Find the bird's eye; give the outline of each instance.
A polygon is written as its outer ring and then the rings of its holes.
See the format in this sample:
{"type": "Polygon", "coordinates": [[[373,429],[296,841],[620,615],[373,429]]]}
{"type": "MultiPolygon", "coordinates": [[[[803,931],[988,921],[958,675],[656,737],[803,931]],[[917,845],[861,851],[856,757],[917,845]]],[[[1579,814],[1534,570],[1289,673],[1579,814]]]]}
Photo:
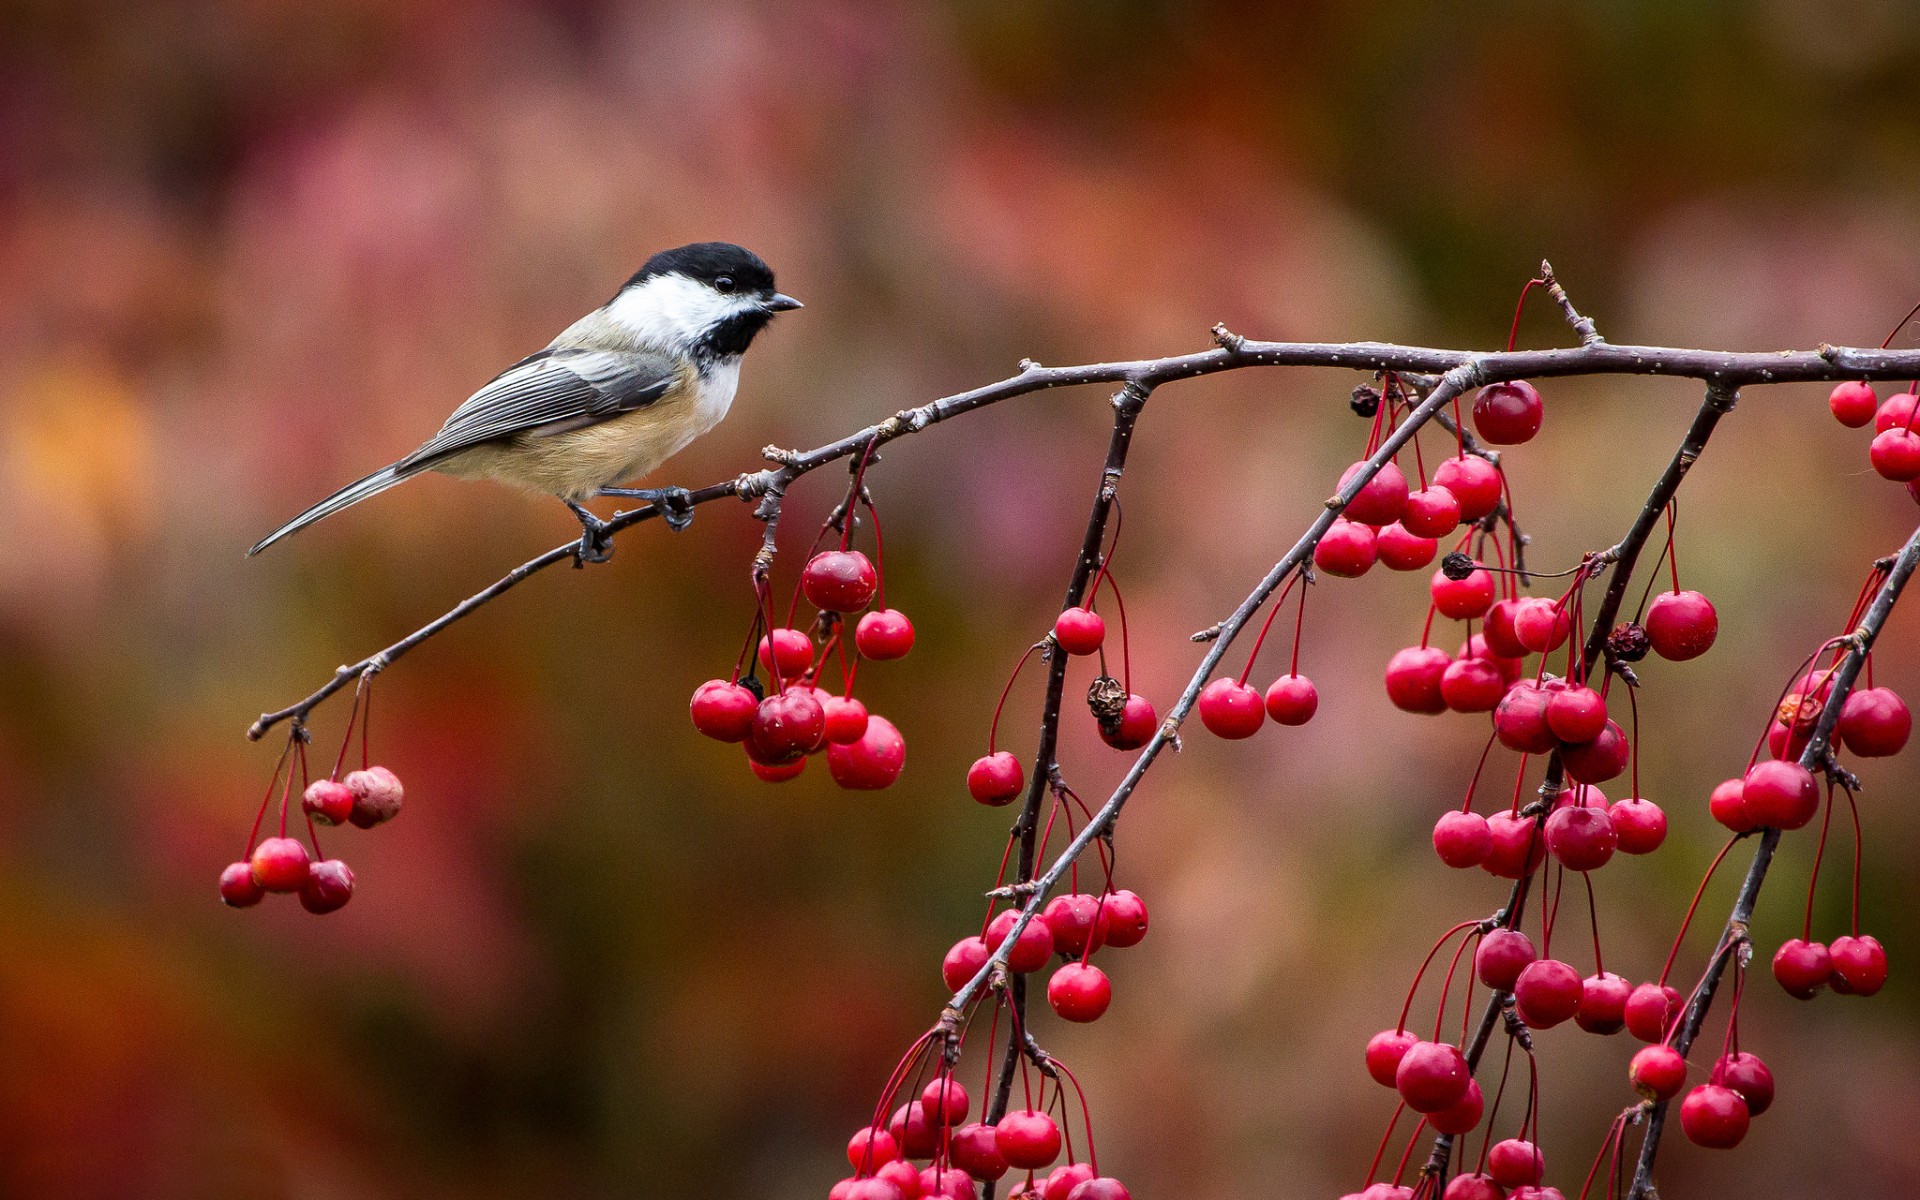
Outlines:
{"type": "Polygon", "coordinates": [[[714,282],[715,289],[723,294],[731,294],[735,291],[736,285],[734,279],[729,276],[720,276],[714,282]]]}

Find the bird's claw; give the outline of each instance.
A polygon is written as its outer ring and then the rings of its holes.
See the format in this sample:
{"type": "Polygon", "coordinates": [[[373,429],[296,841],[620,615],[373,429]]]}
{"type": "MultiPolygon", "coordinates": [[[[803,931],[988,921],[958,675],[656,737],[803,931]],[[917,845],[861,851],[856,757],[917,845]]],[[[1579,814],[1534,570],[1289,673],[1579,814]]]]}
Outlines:
{"type": "Polygon", "coordinates": [[[670,529],[676,532],[685,530],[692,523],[694,506],[691,493],[686,489],[678,486],[653,489],[644,489],[609,487],[600,489],[598,494],[602,496],[642,500],[649,501],[670,529]]]}
{"type": "Polygon", "coordinates": [[[661,490],[654,502],[655,507],[670,530],[677,532],[684,531],[693,522],[694,508],[691,494],[686,488],[670,487],[661,490]]]}
{"type": "Polygon", "coordinates": [[[608,562],[613,554],[612,532],[608,523],[600,519],[580,505],[567,500],[568,505],[582,525],[583,532],[574,552],[576,569],[590,563],[596,564],[608,562]]]}

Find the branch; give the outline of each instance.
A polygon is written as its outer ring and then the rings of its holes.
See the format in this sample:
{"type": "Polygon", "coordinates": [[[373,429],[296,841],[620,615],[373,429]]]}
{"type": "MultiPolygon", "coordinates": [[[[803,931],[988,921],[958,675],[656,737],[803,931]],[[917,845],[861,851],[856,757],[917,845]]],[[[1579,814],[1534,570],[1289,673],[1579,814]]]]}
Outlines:
{"type": "MultiPolygon", "coordinates": [[[[1851,648],[1831,677],[1832,689],[1799,762],[1809,770],[1819,770],[1831,760],[1831,739],[1844,705],[1874,643],[1910,577],[1920,563],[1920,528],[1916,528],[1894,561],[1889,574],[1851,636],[1851,648]]],[[[1684,1057],[1701,1028],[1732,953],[1726,953],[1735,940],[1744,937],[1782,832],[1779,828],[1764,828],[1748,870],[1704,976],[1673,1037],[1673,1047],[1684,1057]]],[[[1629,1198],[1635,1200],[1653,1196],[1652,1170],[1663,1132],[1668,1102],[1654,1104],[1642,1145],[1629,1198]]]]}
{"type": "MultiPolygon", "coordinates": [[[[1088,601],[1087,588],[1100,562],[1108,524],[1137,421],[1150,393],[1147,386],[1130,381],[1113,397],[1114,421],[1107,453],[1081,545],[1061,609],[1078,607],[1088,601]]],[[[1041,720],[1040,742],[1035,754],[1023,806],[1011,832],[1019,841],[1014,894],[1020,894],[1032,880],[1037,832],[1042,804],[1058,775],[1057,742],[1069,656],[1054,645],[1048,657],[1048,674],[1041,720]]],[[[994,1125],[1006,1110],[1021,1048],[1021,1038],[1009,1037],[985,1121],[994,1125]]],[[[1014,1011],[1013,1028],[1026,1034],[1026,975],[1013,974],[1009,994],[1014,1011]]],[[[995,1184],[988,1183],[987,1194],[991,1200],[995,1184]]]]}
{"type": "MultiPolygon", "coordinates": [[[[1103,383],[1131,384],[1149,391],[1163,383],[1251,367],[1307,366],[1415,374],[1449,373],[1471,365],[1477,384],[1506,380],[1588,374],[1660,375],[1699,378],[1732,389],[1746,383],[1912,378],[1920,374],[1920,351],[1823,347],[1813,351],[1731,352],[1644,346],[1617,346],[1597,340],[1577,348],[1489,353],[1405,346],[1379,342],[1305,343],[1253,341],[1216,329],[1217,349],[1168,357],[1051,368],[1025,361],[1018,375],[931,402],[804,453],[768,448],[763,455],[779,465],[691,492],[695,506],[726,497],[772,501],[763,518],[778,516],[778,498],[794,480],[839,459],[920,431],[952,417],[1020,396],[1061,387],[1103,383]]],[[[247,730],[254,741],[283,721],[303,722],[315,707],[347,685],[378,671],[535,573],[576,558],[572,541],[526,562],[446,614],[385,649],[337,671],[331,680],[301,701],[262,716],[247,730]]],[[[652,506],[618,514],[607,523],[612,535],[658,514],[652,506]]]]}
{"type": "Polygon", "coordinates": [[[1485,382],[1478,363],[1470,361],[1447,371],[1432,391],[1383,442],[1365,464],[1327,503],[1317,518],[1220,627],[1180,697],[1108,799],[1033,884],[1033,889],[1013,927],[975,976],[952,996],[946,1009],[953,1014],[964,1010],[1010,953],[1021,932],[1039,912],[1054,884],[1095,840],[1109,833],[1121,810],[1161,751],[1174,739],[1212,673],[1240,631],[1285,579],[1308,560],[1321,537],[1353,498],[1435,413],[1462,392],[1485,382]]]}
{"type": "MultiPolygon", "coordinates": [[[[1581,679],[1584,683],[1602,657],[1607,638],[1622,606],[1638,558],[1694,462],[1699,458],[1721,417],[1731,410],[1738,399],[1735,391],[1718,382],[1711,383],[1691,425],[1621,541],[1595,556],[1596,561],[1612,564],[1614,574],[1590,624],[1581,659],[1581,679]]],[[[1497,990],[1490,995],[1475,1035],[1465,1051],[1470,1070],[1476,1070],[1492,1033],[1511,994],[1497,990]]],[[[1455,1140],[1454,1134],[1438,1135],[1424,1171],[1437,1177],[1445,1172],[1455,1140]]],[[[1530,872],[1514,883],[1506,909],[1517,929],[1531,881],[1537,872],[1530,872]]],[[[1550,756],[1540,792],[1548,800],[1562,788],[1563,768],[1557,748],[1550,756]]],[[[1551,806],[1550,801],[1536,819],[1535,836],[1539,836],[1551,806]]]]}

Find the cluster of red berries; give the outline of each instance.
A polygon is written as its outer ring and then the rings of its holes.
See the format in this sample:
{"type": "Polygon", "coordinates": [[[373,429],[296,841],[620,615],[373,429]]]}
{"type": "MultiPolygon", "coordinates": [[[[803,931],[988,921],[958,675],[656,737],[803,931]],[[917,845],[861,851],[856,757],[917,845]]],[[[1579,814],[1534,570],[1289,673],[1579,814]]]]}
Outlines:
{"type": "MultiPolygon", "coordinates": [[[[1149,917],[1143,900],[1131,890],[1109,890],[1097,896],[1078,892],[1056,896],[1020,930],[1005,960],[1008,970],[1022,974],[1040,970],[1057,955],[1064,961],[1047,981],[1048,1004],[1065,1020],[1083,1023],[1096,1020],[1107,1010],[1113,994],[1108,974],[1088,961],[1096,950],[1106,946],[1125,948],[1137,945],[1146,935],[1149,917]]],[[[965,937],[951,947],[942,963],[942,978],[949,990],[956,992],[972,979],[1006,940],[1018,921],[1020,911],[1008,908],[989,918],[980,935],[965,937]]]]}
{"type": "Polygon", "coordinates": [[[1872,386],[1864,381],[1846,381],[1834,386],[1829,397],[1830,412],[1844,425],[1857,429],[1872,423],[1875,433],[1869,448],[1869,460],[1875,472],[1888,480],[1905,484],[1916,501],[1920,501],[1920,431],[1914,428],[1916,411],[1920,406],[1920,396],[1913,390],[1895,394],[1882,403],[1872,386]]]}
{"type": "MultiPolygon", "coordinates": [[[[332,912],[346,905],[353,895],[354,874],[344,861],[323,856],[314,825],[335,826],[349,824],[367,830],[393,819],[401,810],[405,791],[398,777],[386,767],[374,765],[348,773],[343,779],[329,778],[312,781],[304,791],[300,805],[307,820],[312,852],[296,837],[287,837],[288,797],[283,792],[280,834],[255,841],[261,820],[257,817],[245,857],[227,866],[220,875],[219,890],[223,903],[241,909],[258,904],[269,892],[297,894],[304,909],[317,915],[332,912]]],[[[274,786],[270,784],[267,797],[270,803],[274,786]]],[[[261,817],[265,815],[267,802],[262,802],[261,817]]]]}
{"type": "MultiPolygon", "coordinates": [[[[1727,1149],[1737,1145],[1747,1133],[1751,1117],[1760,1115],[1772,1104],[1775,1088],[1772,1072],[1756,1054],[1729,1049],[1716,1061],[1706,1082],[1694,1086],[1683,1101],[1680,1112],[1683,1131],[1690,1140],[1706,1148],[1727,1149]]],[[[1676,1048],[1664,1042],[1644,1047],[1631,1060],[1628,1077],[1634,1089],[1648,1100],[1667,1101],[1678,1095],[1685,1086],[1689,1064],[1676,1048]]]]}
{"type": "Polygon", "coordinates": [[[855,790],[882,789],[896,781],[904,767],[905,745],[898,727],[852,696],[853,669],[846,662],[846,618],[861,612],[850,637],[860,657],[887,661],[905,656],[914,644],[914,628],[904,613],[885,607],[863,612],[880,595],[881,577],[873,562],[864,553],[843,547],[814,554],[803,569],[799,590],[820,612],[826,641],[816,650],[815,638],[805,630],[789,626],[768,628],[756,647],[757,662],[773,683],[769,692],[750,673],[743,681],[738,664],[732,678],[709,680],[694,691],[689,710],[696,730],[719,741],[742,744],[752,772],[766,782],[783,782],[801,775],[809,756],[824,752],[831,777],[842,787],[855,790]],[[843,660],[843,693],[836,695],[817,683],[836,650],[843,660]]]}
{"type": "Polygon", "coordinates": [[[898,1107],[885,1129],[876,1124],[858,1130],[848,1142],[847,1157],[856,1174],[832,1186],[830,1200],[976,1200],[978,1183],[997,1181],[1013,1170],[1028,1172],[1024,1187],[1009,1194],[1027,1200],[1130,1200],[1129,1191],[1115,1178],[1100,1176],[1092,1162],[1077,1162],[1059,1124],[1046,1112],[1030,1108],[1007,1112],[997,1123],[969,1122],[970,1098],[964,1087],[945,1072],[927,1084],[920,1097],[898,1107]],[[1040,1177],[1060,1156],[1065,1144],[1069,1161],[1040,1177]],[[913,1159],[928,1163],[916,1168],[913,1159]]]}

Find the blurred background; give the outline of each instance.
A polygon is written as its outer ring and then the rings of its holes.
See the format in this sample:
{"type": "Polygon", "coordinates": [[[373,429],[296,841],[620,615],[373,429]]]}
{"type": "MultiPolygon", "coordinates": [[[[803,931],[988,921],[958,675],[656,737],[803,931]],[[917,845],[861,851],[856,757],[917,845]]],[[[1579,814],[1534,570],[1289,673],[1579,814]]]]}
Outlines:
{"type": "MultiPolygon", "coordinates": [[[[0,0],[0,1194],[24,1197],[823,1197],[894,1058],[938,1014],[940,954],[976,920],[1007,826],[961,786],[1008,670],[1059,604],[1109,418],[1101,389],[1026,397],[892,447],[870,477],[888,520],[889,597],[918,623],[914,655],[862,672],[861,693],[906,732],[907,773],[889,792],[841,793],[819,768],[775,788],[686,724],[690,690],[729,667],[751,614],[746,567],[760,532],[743,506],[706,506],[689,533],[635,530],[607,568],[550,571],[413,655],[379,682],[373,749],[409,786],[402,820],[330,840],[360,878],[352,904],[322,920],[284,899],[237,913],[215,902],[279,749],[243,740],[245,726],[576,530],[557,504],[429,477],[245,562],[242,548],[320,495],[415,446],[471,390],[606,296],[654,249],[704,237],[749,244],[808,305],[757,345],[731,420],[655,480],[697,486],[755,467],[761,445],[814,446],[905,406],[1005,376],[1023,355],[1057,364],[1195,350],[1215,320],[1253,336],[1497,346],[1518,290],[1544,255],[1612,340],[1748,348],[1877,343],[1920,293],[1920,117],[1910,80],[1920,15],[1897,0],[1437,5],[1410,3],[617,3],[610,0],[0,0]]],[[[1497,905],[1506,885],[1434,860],[1427,829],[1462,792],[1484,735],[1478,719],[1398,714],[1378,682],[1387,655],[1420,637],[1425,580],[1380,573],[1315,589],[1302,662],[1324,697],[1315,723],[1228,745],[1199,733],[1152,774],[1121,826],[1119,877],[1152,905],[1152,936],[1108,961],[1118,995],[1097,1026],[1034,1025],[1089,1086],[1106,1167],[1144,1197],[1330,1196],[1357,1189],[1391,1105],[1359,1065],[1436,932],[1497,905]]],[[[1809,387],[1749,391],[1687,486],[1680,562],[1722,612],[1720,644],[1699,662],[1644,670],[1642,786],[1672,814],[1669,847],[1597,875],[1608,968],[1649,978],[1718,839],[1704,797],[1743,761],[1791,664],[1841,621],[1871,557],[1896,549],[1916,515],[1809,387]]],[[[1148,406],[1124,488],[1135,683],[1165,709],[1197,657],[1185,636],[1230,611],[1364,445],[1345,372],[1243,372],[1166,388],[1148,406]]],[[[1760,972],[1743,1011],[1742,1042],[1773,1063],[1781,1097],[1737,1152],[1668,1141],[1664,1195],[1896,1194],[1920,1172],[1915,787],[1905,759],[1866,765],[1864,925],[1887,943],[1895,974],[1880,997],[1791,1002],[1760,972]]],[[[1621,532],[1698,400],[1684,382],[1552,381],[1544,434],[1507,458],[1537,565],[1566,566],[1621,532]]],[[[1541,1036],[1548,1178],[1573,1194],[1625,1089],[1629,1043],[1566,1029],[1541,1036]]],[[[1812,845],[1792,837],[1759,908],[1761,953],[1797,931],[1812,845]]],[[[1121,768],[1076,707],[1067,723],[1068,778],[1097,799],[1121,768]]],[[[1877,658],[1878,680],[1920,694],[1920,613],[1898,614],[1877,658]]],[[[825,472],[792,494],[782,589],[842,477],[825,472]]],[[[1011,700],[1002,744],[1030,747],[1040,676],[1029,672],[1011,700]]],[[[1698,970],[1738,871],[1715,882],[1681,970],[1698,970]]],[[[1819,892],[1816,937],[1845,931],[1844,873],[1819,892]]],[[[1544,305],[1521,324],[1523,345],[1569,340],[1544,305]]],[[[315,717],[318,754],[336,749],[345,705],[315,717]]]]}

